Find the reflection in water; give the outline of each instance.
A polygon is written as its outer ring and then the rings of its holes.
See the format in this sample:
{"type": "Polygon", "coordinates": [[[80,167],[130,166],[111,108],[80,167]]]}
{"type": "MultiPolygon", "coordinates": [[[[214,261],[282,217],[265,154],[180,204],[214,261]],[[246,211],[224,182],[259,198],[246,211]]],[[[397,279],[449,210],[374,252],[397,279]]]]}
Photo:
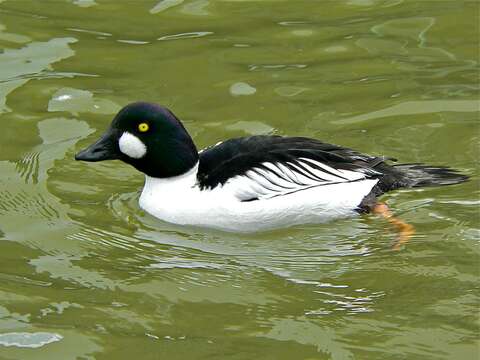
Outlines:
{"type": "MultiPolygon", "coordinates": [[[[365,230],[346,227],[344,235],[338,232],[330,239],[324,235],[317,235],[318,228],[293,229],[283,234],[276,232],[263,235],[264,239],[260,240],[255,236],[226,234],[213,232],[209,235],[200,237],[194,230],[191,234],[188,228],[172,226],[172,233],[159,232],[157,221],[148,215],[138,217],[137,192],[111,199],[110,206],[117,216],[129,222],[139,224],[139,229],[133,236],[138,244],[149,240],[167,246],[168,251],[148,258],[145,249],[141,252],[143,259],[150,263],[149,268],[158,269],[209,269],[229,273],[251,268],[266,272],[296,284],[306,285],[321,289],[313,292],[322,295],[324,304],[332,310],[325,308],[308,312],[310,316],[316,314],[326,315],[338,308],[347,310],[349,314],[373,311],[369,305],[374,305],[374,299],[383,294],[363,289],[353,289],[348,285],[327,283],[324,279],[335,278],[344,271],[361,266],[362,258],[373,254],[374,249],[369,249],[368,245],[358,246],[357,240],[365,230]],[[145,224],[150,224],[154,227],[146,229],[145,224]],[[345,244],[340,240],[345,235],[345,244]],[[179,229],[183,233],[175,232],[175,228],[179,229]]],[[[175,281],[185,284],[197,285],[202,282],[196,277],[192,283],[185,273],[175,281]]],[[[126,237],[124,245],[135,251],[131,238],[126,237]]],[[[118,243],[122,238],[116,234],[115,246],[125,247],[118,243]]],[[[322,228],[321,234],[328,233],[328,229],[322,228]]],[[[330,229],[339,228],[337,224],[330,229]]],[[[111,240],[106,240],[112,246],[111,240]]]]}
{"type": "Polygon", "coordinates": [[[83,112],[87,112],[95,114],[115,114],[122,108],[117,104],[109,100],[94,98],[94,94],[89,91],[71,88],[61,88],[54,93],[48,104],[48,112],[63,111],[67,111],[76,114],[83,112]]]}
{"type": "Polygon", "coordinates": [[[0,22],[0,41],[5,41],[15,43],[21,43],[19,44],[30,42],[31,40],[32,39],[27,36],[6,32],[6,27],[2,24],[0,22]]]}
{"type": "Polygon", "coordinates": [[[480,111],[480,101],[472,100],[433,100],[429,101],[412,101],[398,104],[388,108],[372,112],[368,114],[364,114],[345,119],[336,120],[336,124],[349,124],[388,117],[406,115],[413,115],[431,113],[444,112],[448,111],[453,112],[476,112],[480,111]]]}
{"type": "Polygon", "coordinates": [[[35,184],[39,183],[38,182],[39,166],[39,157],[40,153],[36,152],[26,154],[22,159],[20,159],[16,164],[16,169],[19,174],[25,181],[27,183],[30,181],[35,184]]]}
{"type": "Polygon", "coordinates": [[[201,31],[197,32],[192,32],[169,35],[166,35],[156,39],[162,41],[169,40],[188,39],[193,38],[197,38],[206,36],[214,34],[212,33],[214,32],[204,31],[201,31]]]}
{"type": "Polygon", "coordinates": [[[256,93],[256,88],[244,82],[239,82],[232,84],[230,87],[230,92],[233,96],[252,95],[256,93]]]}
{"type": "MultiPolygon", "coordinates": [[[[394,253],[389,249],[396,236],[384,221],[368,216],[316,226],[304,226],[252,235],[238,235],[166,224],[142,212],[137,205],[143,177],[124,164],[82,164],[72,161],[75,150],[94,138],[93,129],[104,129],[121,104],[141,99],[163,103],[179,113],[201,148],[229,137],[250,134],[276,134],[310,136],[375,154],[386,154],[408,161],[426,161],[466,169],[475,179],[478,150],[478,63],[477,54],[478,4],[471,2],[416,2],[397,0],[350,0],[322,2],[267,1],[158,0],[151,3],[133,2],[120,6],[93,0],[71,0],[48,7],[36,2],[1,1],[0,106],[2,129],[0,136],[0,343],[1,357],[10,359],[129,358],[290,359],[402,358],[442,359],[475,358],[477,331],[473,316],[478,310],[478,205],[476,181],[446,188],[396,192],[383,198],[402,218],[416,226],[418,233],[405,251],[394,253]],[[40,334],[64,338],[34,349],[6,345],[40,334]]],[[[45,337],[26,344],[41,344],[45,337]]]]}
{"type": "Polygon", "coordinates": [[[155,14],[166,10],[172,7],[182,4],[185,0],[161,0],[152,8],[148,11],[152,14],[155,14]]]}
{"type": "Polygon", "coordinates": [[[85,8],[91,7],[97,5],[98,5],[95,0],[73,0],[73,4],[74,4],[80,7],[85,8]]]}
{"type": "Polygon", "coordinates": [[[398,54],[402,55],[402,59],[398,58],[400,63],[404,61],[404,55],[411,54],[410,61],[430,62],[456,60],[455,55],[441,48],[431,47],[427,46],[427,40],[426,33],[435,23],[435,18],[428,17],[428,18],[415,17],[406,19],[391,20],[379,25],[372,27],[371,31],[376,34],[380,38],[386,38],[391,40],[369,39],[359,39],[356,44],[375,54],[379,54],[386,53],[392,55],[398,54]],[[409,44],[413,41],[418,45],[414,47],[409,44]]]}
{"type": "Polygon", "coordinates": [[[104,37],[109,37],[113,35],[110,33],[103,32],[91,30],[82,29],[78,28],[67,28],[66,30],[83,33],[95,35],[98,35],[104,37]]]}
{"type": "Polygon", "coordinates": [[[53,342],[59,341],[63,339],[61,335],[53,333],[39,332],[34,333],[6,333],[0,334],[0,345],[7,346],[13,346],[27,348],[38,348],[53,342]]]}
{"type": "Polygon", "coordinates": [[[28,82],[30,76],[49,68],[50,64],[56,62],[74,55],[74,52],[70,49],[69,44],[73,43],[77,40],[73,38],[59,38],[50,40],[46,42],[33,42],[20,49],[6,49],[0,56],[0,63],[2,63],[0,70],[0,78],[2,81],[0,84],[0,113],[11,110],[6,105],[6,99],[8,94],[28,82]]]}
{"type": "Polygon", "coordinates": [[[249,66],[249,70],[251,71],[264,70],[282,70],[301,69],[305,68],[308,66],[305,64],[273,64],[261,65],[253,64],[249,66]]]}
{"type": "Polygon", "coordinates": [[[210,14],[207,8],[209,4],[209,0],[196,0],[184,5],[181,10],[181,12],[188,15],[201,16],[206,16],[210,14]]]}

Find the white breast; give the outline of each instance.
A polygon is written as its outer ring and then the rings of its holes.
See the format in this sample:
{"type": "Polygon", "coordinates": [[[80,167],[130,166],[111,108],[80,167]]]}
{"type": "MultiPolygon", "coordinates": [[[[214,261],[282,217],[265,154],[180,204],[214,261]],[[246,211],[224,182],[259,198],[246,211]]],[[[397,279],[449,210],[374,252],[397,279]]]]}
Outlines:
{"type": "MultiPolygon", "coordinates": [[[[251,232],[272,229],[306,223],[321,223],[337,218],[352,216],[356,214],[355,209],[378,181],[377,179],[368,179],[359,173],[352,174],[344,173],[342,177],[348,179],[341,182],[332,178],[316,187],[313,183],[294,189],[285,190],[287,184],[283,183],[274,189],[266,181],[254,176],[242,176],[234,177],[222,186],[220,185],[210,190],[199,190],[196,176],[199,164],[187,173],[177,177],[162,179],[147,177],[140,199],[140,206],[155,217],[176,224],[201,226],[236,232],[251,232]],[[253,201],[241,201],[251,196],[259,198],[253,201]]],[[[299,174],[293,174],[302,185],[306,179],[298,178],[299,174]]]]}

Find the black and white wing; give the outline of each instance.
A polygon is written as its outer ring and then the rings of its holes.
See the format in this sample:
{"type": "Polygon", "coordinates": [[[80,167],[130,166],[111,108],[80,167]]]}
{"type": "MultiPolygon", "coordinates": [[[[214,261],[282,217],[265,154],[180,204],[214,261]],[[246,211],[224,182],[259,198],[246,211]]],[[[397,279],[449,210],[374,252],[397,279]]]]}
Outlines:
{"type": "Polygon", "coordinates": [[[375,157],[361,154],[353,150],[330,144],[323,143],[315,139],[296,137],[264,136],[254,136],[242,138],[232,139],[201,151],[198,178],[199,186],[203,189],[212,189],[220,185],[229,188],[240,201],[251,201],[271,198],[289,194],[314,187],[331,185],[348,182],[354,182],[370,178],[377,178],[383,175],[377,167],[386,160],[382,157],[375,157]]]}

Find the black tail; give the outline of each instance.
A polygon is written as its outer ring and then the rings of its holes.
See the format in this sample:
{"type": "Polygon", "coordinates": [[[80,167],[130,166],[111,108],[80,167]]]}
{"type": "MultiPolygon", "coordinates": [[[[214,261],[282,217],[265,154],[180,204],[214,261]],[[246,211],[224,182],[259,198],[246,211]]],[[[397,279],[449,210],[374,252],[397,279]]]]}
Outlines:
{"type": "Polygon", "coordinates": [[[398,170],[405,176],[404,180],[407,187],[415,187],[436,186],[458,184],[467,181],[469,177],[461,174],[455,170],[447,167],[436,167],[414,163],[412,164],[401,164],[392,166],[397,170],[398,170]]]}

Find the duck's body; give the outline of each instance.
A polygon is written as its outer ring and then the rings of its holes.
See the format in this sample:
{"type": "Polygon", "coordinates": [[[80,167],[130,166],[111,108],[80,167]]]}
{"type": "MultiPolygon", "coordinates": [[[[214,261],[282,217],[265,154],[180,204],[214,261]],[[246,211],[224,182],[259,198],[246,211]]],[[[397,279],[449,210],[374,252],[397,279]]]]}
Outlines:
{"type": "Polygon", "coordinates": [[[202,189],[199,185],[196,166],[186,174],[171,179],[160,179],[147,176],[145,184],[139,202],[141,207],[149,213],[158,218],[171,223],[206,227],[235,232],[252,232],[272,229],[307,223],[320,223],[343,217],[355,215],[362,200],[371,190],[378,181],[369,179],[350,183],[342,183],[324,186],[314,186],[290,193],[271,197],[267,199],[243,200],[241,195],[246,189],[251,190],[255,181],[239,176],[233,178],[223,185],[219,185],[212,189],[208,188],[202,189]]]}
{"type": "Polygon", "coordinates": [[[387,165],[388,158],[365,155],[350,149],[303,137],[255,136],[228,140],[198,153],[192,140],[180,122],[170,111],[157,105],[145,103],[137,103],[126,106],[115,118],[110,129],[99,141],[77,155],[78,160],[95,161],[120,158],[146,174],[145,186],[140,197],[140,206],[155,217],[171,223],[207,227],[236,232],[252,232],[308,223],[319,223],[368,211],[376,204],[376,198],[385,192],[404,187],[410,187],[453,184],[463,181],[467,178],[445,167],[430,167],[417,164],[387,165]]]}

